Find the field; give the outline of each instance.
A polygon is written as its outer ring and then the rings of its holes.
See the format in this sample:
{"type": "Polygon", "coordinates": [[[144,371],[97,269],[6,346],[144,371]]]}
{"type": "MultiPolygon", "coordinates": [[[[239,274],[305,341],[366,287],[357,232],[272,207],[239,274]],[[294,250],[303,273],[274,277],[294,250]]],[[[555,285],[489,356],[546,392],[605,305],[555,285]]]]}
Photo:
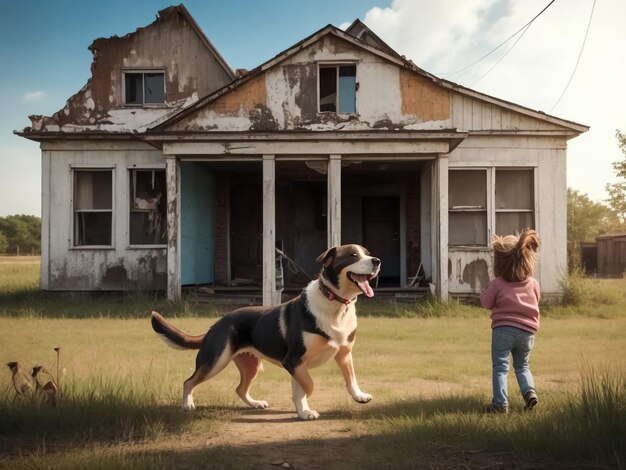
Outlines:
{"type": "Polygon", "coordinates": [[[488,315],[482,309],[453,302],[449,304],[394,305],[380,301],[359,301],[361,316],[354,363],[361,388],[375,397],[371,403],[362,406],[350,400],[334,362],[312,371],[317,387],[308,403],[322,415],[317,422],[299,422],[295,417],[288,374],[269,363],[252,386],[253,397],[271,402],[268,410],[248,410],[233,392],[239,381],[234,365],[196,390],[196,412],[180,411],[181,383],[193,372],[194,352],[170,350],[150,330],[148,313],[155,306],[184,330],[199,335],[227,308],[223,305],[196,306],[189,302],[172,303],[146,294],[116,297],[48,295],[37,291],[38,264],[29,259],[0,260],[0,360],[17,361],[29,368],[40,362],[51,371],[56,371],[55,347],[60,346],[63,398],[53,410],[32,395],[14,398],[8,367],[0,376],[0,468],[287,468],[413,468],[623,468],[626,463],[626,280],[577,280],[578,304],[544,306],[542,324],[531,362],[541,403],[531,413],[523,412],[512,373],[508,384],[513,410],[507,415],[487,415],[481,412],[490,399],[490,335],[488,315]]]}

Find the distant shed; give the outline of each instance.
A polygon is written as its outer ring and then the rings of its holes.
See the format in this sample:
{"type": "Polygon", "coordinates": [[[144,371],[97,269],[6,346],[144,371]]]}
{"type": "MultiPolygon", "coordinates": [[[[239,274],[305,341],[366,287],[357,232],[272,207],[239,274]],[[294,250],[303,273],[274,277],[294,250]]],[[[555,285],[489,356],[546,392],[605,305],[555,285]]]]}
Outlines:
{"type": "Polygon", "coordinates": [[[622,277],[626,269],[626,231],[622,230],[609,232],[596,238],[597,246],[597,262],[598,274],[602,276],[617,277],[622,277]]]}

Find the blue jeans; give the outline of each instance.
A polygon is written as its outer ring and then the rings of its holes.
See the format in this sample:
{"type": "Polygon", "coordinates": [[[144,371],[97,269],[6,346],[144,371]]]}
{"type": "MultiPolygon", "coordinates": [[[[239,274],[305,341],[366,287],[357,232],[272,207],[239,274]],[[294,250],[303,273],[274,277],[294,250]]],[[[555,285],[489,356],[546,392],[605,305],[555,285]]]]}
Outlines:
{"type": "Polygon", "coordinates": [[[492,404],[502,407],[508,407],[507,380],[509,365],[509,354],[512,355],[515,373],[520,390],[523,396],[529,391],[534,389],[534,382],[529,367],[529,357],[534,344],[535,334],[510,326],[501,326],[492,329],[492,373],[493,395],[492,404]]]}

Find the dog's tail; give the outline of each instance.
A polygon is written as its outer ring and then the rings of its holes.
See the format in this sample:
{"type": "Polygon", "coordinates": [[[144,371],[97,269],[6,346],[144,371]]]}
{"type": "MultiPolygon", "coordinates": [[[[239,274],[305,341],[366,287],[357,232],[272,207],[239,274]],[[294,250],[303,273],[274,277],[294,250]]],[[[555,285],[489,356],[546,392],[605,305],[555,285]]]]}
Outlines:
{"type": "Polygon", "coordinates": [[[160,314],[158,312],[152,311],[151,316],[151,323],[154,330],[167,345],[175,349],[185,350],[188,349],[200,349],[201,346],[206,334],[196,336],[192,336],[185,333],[177,328],[169,322],[160,314]]]}

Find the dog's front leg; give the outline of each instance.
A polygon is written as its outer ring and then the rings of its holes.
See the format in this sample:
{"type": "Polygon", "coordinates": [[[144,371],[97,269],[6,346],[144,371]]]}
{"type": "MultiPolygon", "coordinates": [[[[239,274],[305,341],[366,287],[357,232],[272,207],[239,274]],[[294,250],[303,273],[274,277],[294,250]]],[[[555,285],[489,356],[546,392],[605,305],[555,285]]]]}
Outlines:
{"type": "Polygon", "coordinates": [[[303,420],[318,419],[320,414],[316,411],[310,409],[306,398],[312,394],[314,387],[314,382],[306,367],[301,361],[297,361],[297,365],[290,361],[286,361],[284,365],[292,377],[292,397],[299,418],[303,420]]]}
{"type": "Polygon", "coordinates": [[[360,403],[366,403],[372,400],[372,396],[361,391],[358,385],[354,371],[352,356],[350,347],[342,346],[334,357],[344,378],[347,390],[354,400],[360,403]]]}

